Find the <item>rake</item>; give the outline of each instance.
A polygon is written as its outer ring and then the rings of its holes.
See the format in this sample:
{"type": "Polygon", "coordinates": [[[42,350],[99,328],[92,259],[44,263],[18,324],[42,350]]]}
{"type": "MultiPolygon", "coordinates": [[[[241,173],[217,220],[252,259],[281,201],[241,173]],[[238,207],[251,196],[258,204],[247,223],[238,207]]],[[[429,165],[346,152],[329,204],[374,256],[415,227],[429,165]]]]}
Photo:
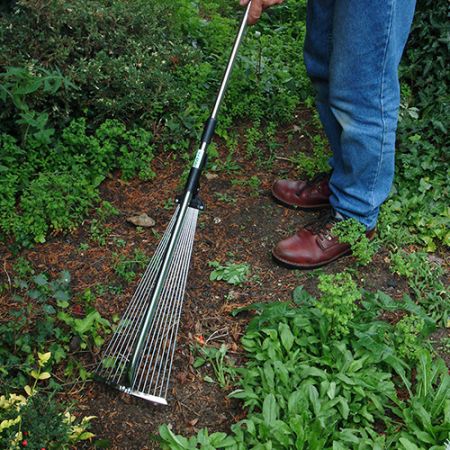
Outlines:
{"type": "Polygon", "coordinates": [[[96,378],[128,394],[161,404],[167,405],[167,396],[177,336],[199,211],[203,210],[204,206],[198,195],[200,176],[205,166],[207,157],[207,149],[214,134],[218,114],[245,29],[251,4],[249,1],[240,25],[211,116],[206,122],[201,140],[201,144],[195,156],[182,196],[178,198],[175,212],[119,324],[110,341],[96,370],[96,378]]]}

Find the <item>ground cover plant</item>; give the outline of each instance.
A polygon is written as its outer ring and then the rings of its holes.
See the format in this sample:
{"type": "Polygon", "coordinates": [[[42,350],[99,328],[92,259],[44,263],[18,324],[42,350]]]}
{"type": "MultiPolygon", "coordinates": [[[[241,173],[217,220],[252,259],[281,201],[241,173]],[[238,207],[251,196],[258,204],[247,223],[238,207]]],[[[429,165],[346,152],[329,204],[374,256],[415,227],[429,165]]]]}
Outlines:
{"type": "Polygon", "coordinates": [[[171,449],[210,448],[384,449],[432,448],[444,450],[444,443],[450,436],[450,376],[443,360],[432,361],[432,354],[422,344],[434,323],[427,317],[428,327],[414,327],[421,316],[426,317],[425,310],[417,309],[409,298],[399,303],[382,293],[372,294],[360,291],[348,273],[319,276],[321,297],[313,298],[301,287],[294,291],[295,308],[288,303],[257,304],[240,310],[255,309],[258,313],[250,323],[242,340],[248,359],[246,365],[238,370],[240,379],[230,397],[241,399],[248,410],[247,417],[231,427],[231,434],[212,434],[202,431],[190,440],[176,435],[166,426],[161,429],[162,447],[171,449]],[[378,319],[384,312],[410,309],[410,315],[406,316],[402,324],[393,325],[378,319]],[[405,327],[406,317],[416,317],[413,327],[405,327]],[[408,391],[408,398],[400,398],[399,393],[408,391]],[[414,352],[406,351],[411,343],[414,352]]]}
{"type": "Polygon", "coordinates": [[[242,9],[227,0],[121,1],[19,1],[0,11],[0,239],[0,423],[1,448],[256,448],[444,450],[450,427],[449,345],[448,252],[448,197],[446,160],[448,152],[448,39],[445,3],[426,0],[419,4],[413,31],[400,71],[402,100],[398,134],[397,172],[394,190],[382,209],[377,240],[354,240],[359,225],[349,221],[336,228],[342,240],[352,242],[354,256],[314,272],[291,272],[272,264],[269,251],[273,243],[312,219],[305,214],[284,209],[270,201],[269,192],[273,178],[313,176],[328,169],[329,148],[315,111],[312,91],[302,61],[301,48],[305,32],[305,0],[292,0],[268,11],[258,26],[248,30],[225,100],[202,191],[207,208],[199,218],[199,233],[175,355],[168,410],[131,402],[90,382],[102,345],[114,328],[171,214],[190,158],[223,71],[242,9]],[[125,218],[146,211],[156,222],[150,229],[130,225],[125,218]]]}

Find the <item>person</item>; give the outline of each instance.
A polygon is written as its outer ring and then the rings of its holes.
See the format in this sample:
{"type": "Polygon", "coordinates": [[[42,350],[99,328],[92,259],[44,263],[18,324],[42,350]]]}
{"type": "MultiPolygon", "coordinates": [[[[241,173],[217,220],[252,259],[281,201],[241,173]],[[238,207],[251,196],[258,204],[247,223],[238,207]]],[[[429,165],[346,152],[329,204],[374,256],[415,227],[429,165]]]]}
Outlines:
{"type": "MultiPolygon", "coordinates": [[[[276,180],[272,188],[273,197],[286,205],[307,209],[327,208],[331,212],[314,227],[301,228],[296,234],[281,241],[273,249],[273,257],[280,262],[296,268],[313,268],[327,264],[351,252],[350,245],[341,243],[333,233],[333,226],[339,221],[352,217],[364,225],[369,239],[374,235],[381,204],[385,201],[391,189],[394,176],[395,138],[400,100],[398,68],[411,26],[415,8],[415,0],[308,0],[307,7],[305,44],[303,49],[305,66],[316,92],[316,106],[332,151],[330,161],[331,173],[311,180],[276,180]]],[[[253,0],[249,10],[248,24],[255,24],[265,9],[284,0],[253,0]]],[[[248,5],[249,0],[240,0],[241,5],[248,5]]]]}

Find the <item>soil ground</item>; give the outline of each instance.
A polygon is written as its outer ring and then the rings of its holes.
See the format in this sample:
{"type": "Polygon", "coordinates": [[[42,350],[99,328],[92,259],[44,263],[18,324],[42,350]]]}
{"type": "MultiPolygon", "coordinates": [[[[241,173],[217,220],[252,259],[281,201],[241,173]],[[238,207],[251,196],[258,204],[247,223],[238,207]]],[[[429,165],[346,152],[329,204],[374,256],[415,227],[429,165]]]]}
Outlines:
{"type": "MultiPolygon", "coordinates": [[[[227,398],[230,389],[220,389],[217,384],[203,381],[206,374],[212,375],[210,368],[193,369],[195,355],[192,348],[202,339],[212,345],[228,344],[230,356],[238,363],[243,360],[240,340],[251,313],[231,317],[230,310],[256,302],[288,301],[295,287],[302,285],[311,293],[316,293],[317,273],[337,273],[349,266],[354,267],[360,286],[370,290],[382,290],[395,298],[400,298],[408,290],[406,282],[389,271],[388,253],[381,248],[370,265],[360,269],[351,256],[316,271],[291,270],[276,264],[271,258],[271,248],[279,240],[293,233],[300,226],[316,218],[319,212],[307,212],[286,208],[274,202],[270,193],[271,184],[277,177],[298,177],[298,171],[290,160],[299,151],[311,152],[313,146],[308,138],[288,126],[278,132],[276,157],[271,165],[258,164],[257,158],[246,156],[244,136],[241,132],[241,150],[235,153],[235,160],[239,167],[238,171],[210,171],[202,178],[201,195],[207,209],[200,214],[176,350],[169,392],[169,406],[157,406],[142,400],[132,398],[95,382],[74,386],[67,395],[78,400],[80,414],[97,416],[93,423],[93,431],[98,439],[108,439],[114,449],[141,450],[160,447],[149,438],[157,432],[159,424],[170,423],[176,431],[189,435],[206,426],[213,431],[228,431],[230,425],[246,416],[238,402],[227,398]],[[251,266],[251,277],[241,286],[232,286],[224,282],[210,281],[210,261],[245,263],[251,266]],[[247,182],[251,176],[257,176],[261,182],[258,188],[250,187],[247,182]]],[[[181,173],[189,164],[173,158],[172,154],[160,153],[152,165],[158,176],[150,182],[136,180],[125,182],[115,175],[102,184],[102,198],[112,203],[121,212],[106,223],[110,230],[106,246],[97,245],[89,235],[90,220],[71,235],[51,237],[48,242],[22,254],[34,263],[37,270],[55,274],[64,269],[71,271],[74,294],[89,288],[98,293],[98,286],[104,286],[103,293],[96,296],[96,306],[102,316],[111,319],[114,314],[122,314],[135,289],[139,276],[130,284],[124,285],[114,272],[114,251],[131,257],[136,247],[151,256],[173,212],[167,201],[173,199],[179,189],[181,173]],[[126,221],[127,217],[145,212],[157,222],[153,228],[138,229],[126,221]],[[114,245],[119,238],[127,244],[119,249],[114,245]],[[112,293],[111,286],[122,286],[121,292],[112,293]]],[[[299,111],[297,130],[311,126],[311,117],[308,110],[299,111]]],[[[99,354],[85,352],[81,357],[91,371],[99,359],[99,354]]],[[[225,161],[227,151],[218,139],[219,160],[225,161]]],[[[5,253],[3,259],[5,267],[10,267],[13,258],[5,253]]],[[[268,150],[262,147],[260,160],[268,160],[268,150]]]]}

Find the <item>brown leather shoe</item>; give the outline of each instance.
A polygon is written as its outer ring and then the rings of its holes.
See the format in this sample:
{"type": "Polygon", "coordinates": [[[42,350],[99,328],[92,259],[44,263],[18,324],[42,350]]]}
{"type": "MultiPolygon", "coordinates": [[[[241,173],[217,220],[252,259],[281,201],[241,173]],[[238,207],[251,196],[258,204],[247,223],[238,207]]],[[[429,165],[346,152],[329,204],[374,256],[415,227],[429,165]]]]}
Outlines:
{"type": "MultiPolygon", "coordinates": [[[[341,257],[351,253],[351,249],[350,244],[340,243],[338,237],[332,235],[333,226],[339,221],[330,214],[316,229],[307,227],[300,229],[295,235],[281,241],[275,246],[272,252],[275,259],[291,267],[309,269],[319,267],[327,264],[341,257]]],[[[366,232],[367,238],[372,239],[375,234],[376,229],[366,232]]]]}
{"type": "Polygon", "coordinates": [[[277,200],[286,205],[308,209],[328,207],[330,205],[329,200],[331,193],[328,184],[330,174],[320,174],[310,181],[280,180],[275,181],[272,187],[272,194],[277,200]]]}

